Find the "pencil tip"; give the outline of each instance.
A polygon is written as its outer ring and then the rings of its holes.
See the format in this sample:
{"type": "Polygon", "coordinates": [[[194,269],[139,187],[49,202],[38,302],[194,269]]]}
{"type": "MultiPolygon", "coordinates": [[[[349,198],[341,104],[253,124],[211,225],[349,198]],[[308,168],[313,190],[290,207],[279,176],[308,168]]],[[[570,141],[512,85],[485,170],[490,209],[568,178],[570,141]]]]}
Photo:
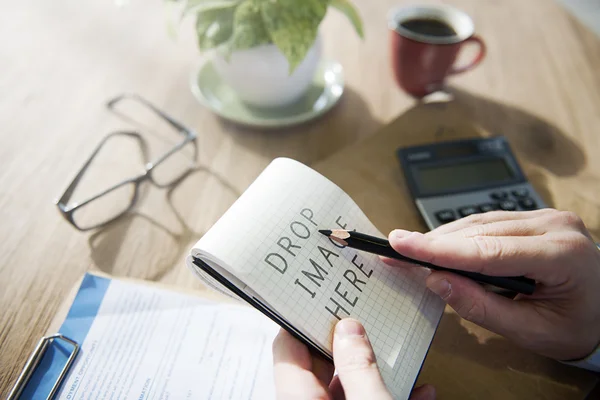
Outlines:
{"type": "Polygon", "coordinates": [[[332,233],[332,231],[330,230],[319,230],[319,234],[320,233],[326,236],[330,236],[332,233]]]}

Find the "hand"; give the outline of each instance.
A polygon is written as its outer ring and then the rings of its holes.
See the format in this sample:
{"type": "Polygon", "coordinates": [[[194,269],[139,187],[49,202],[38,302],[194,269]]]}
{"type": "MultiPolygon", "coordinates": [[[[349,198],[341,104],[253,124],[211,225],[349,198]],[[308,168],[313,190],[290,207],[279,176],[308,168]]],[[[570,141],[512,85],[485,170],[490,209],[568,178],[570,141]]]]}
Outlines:
{"type": "MultiPolygon", "coordinates": [[[[280,331],[273,344],[275,384],[278,399],[306,399],[387,400],[393,399],[383,381],[379,372],[373,351],[364,329],[358,321],[351,319],[344,319],[336,325],[333,342],[333,356],[338,375],[333,376],[334,366],[319,356],[311,354],[307,347],[284,330],[280,331]]],[[[410,400],[427,400],[436,398],[433,387],[426,385],[414,390],[410,400]]]]}
{"type": "MultiPolygon", "coordinates": [[[[594,351],[600,341],[600,253],[581,220],[573,213],[546,209],[528,212],[492,212],[474,215],[440,227],[426,234],[396,230],[390,233],[389,239],[392,247],[405,256],[446,267],[498,276],[525,276],[537,280],[537,286],[533,296],[519,295],[513,300],[485,291],[483,287],[468,279],[448,272],[432,272],[426,279],[427,287],[440,296],[462,317],[510,339],[522,346],[546,356],[561,360],[572,360],[582,358],[594,351]]],[[[397,261],[384,259],[389,265],[408,265],[397,261]]]]}

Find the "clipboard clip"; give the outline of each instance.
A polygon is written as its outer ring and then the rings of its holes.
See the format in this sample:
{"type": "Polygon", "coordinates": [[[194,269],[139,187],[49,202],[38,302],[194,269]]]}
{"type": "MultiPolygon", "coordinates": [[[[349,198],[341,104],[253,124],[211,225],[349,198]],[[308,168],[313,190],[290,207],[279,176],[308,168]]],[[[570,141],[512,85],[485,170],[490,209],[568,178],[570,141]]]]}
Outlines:
{"type": "Polygon", "coordinates": [[[43,358],[46,351],[53,341],[60,340],[72,345],[73,349],[51,390],[46,400],[53,399],[76,357],[80,349],[79,344],[65,336],[59,333],[53,335],[42,337],[33,351],[10,392],[6,400],[17,400],[27,385],[30,379],[43,358]]]}

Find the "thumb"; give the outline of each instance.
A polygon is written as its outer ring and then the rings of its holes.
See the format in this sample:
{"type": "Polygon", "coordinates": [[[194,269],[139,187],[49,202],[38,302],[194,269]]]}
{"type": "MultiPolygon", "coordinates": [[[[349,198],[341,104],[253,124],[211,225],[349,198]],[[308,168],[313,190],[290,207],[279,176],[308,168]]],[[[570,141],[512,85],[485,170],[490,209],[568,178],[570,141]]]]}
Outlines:
{"type": "Polygon", "coordinates": [[[523,332],[536,318],[535,312],[525,305],[494,293],[486,291],[481,285],[465,277],[446,272],[433,272],[426,278],[426,285],[433,292],[439,296],[463,318],[501,335],[511,338],[519,332],[523,332]]]}
{"type": "Polygon", "coordinates": [[[363,326],[357,321],[353,319],[344,319],[336,324],[333,343],[333,353],[334,363],[347,400],[369,399],[374,400],[392,400],[391,396],[385,385],[377,367],[376,358],[363,326]]]}

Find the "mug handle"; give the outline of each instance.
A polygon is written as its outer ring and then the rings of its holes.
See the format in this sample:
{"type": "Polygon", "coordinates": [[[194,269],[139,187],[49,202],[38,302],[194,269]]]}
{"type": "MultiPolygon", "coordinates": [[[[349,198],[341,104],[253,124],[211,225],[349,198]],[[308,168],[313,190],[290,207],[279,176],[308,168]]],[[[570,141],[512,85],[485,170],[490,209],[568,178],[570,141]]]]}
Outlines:
{"type": "Polygon", "coordinates": [[[475,42],[479,47],[479,51],[477,55],[474,60],[470,63],[464,66],[458,68],[452,67],[448,73],[450,75],[462,73],[470,70],[477,66],[481,62],[485,56],[486,52],[486,46],[483,40],[478,36],[474,35],[464,40],[463,45],[469,42],[475,42]]]}

